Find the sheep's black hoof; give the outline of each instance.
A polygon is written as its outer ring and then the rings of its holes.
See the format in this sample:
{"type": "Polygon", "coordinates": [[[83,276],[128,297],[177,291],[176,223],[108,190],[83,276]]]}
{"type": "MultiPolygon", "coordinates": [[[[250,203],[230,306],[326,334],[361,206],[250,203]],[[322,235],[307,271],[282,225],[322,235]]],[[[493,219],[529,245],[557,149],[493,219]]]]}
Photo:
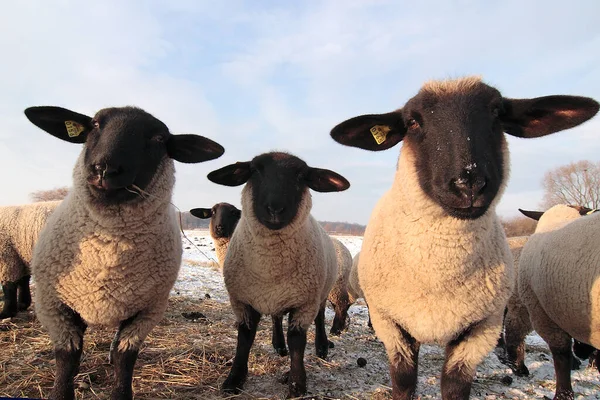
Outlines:
{"type": "Polygon", "coordinates": [[[316,356],[322,359],[326,359],[327,358],[329,346],[327,345],[323,346],[317,346],[316,349],[316,356]]]}
{"type": "Polygon", "coordinates": [[[14,317],[15,315],[16,317],[16,312],[1,312],[0,315],[0,320],[14,317]]]}
{"type": "Polygon", "coordinates": [[[221,389],[224,393],[233,394],[238,394],[240,393],[246,378],[245,374],[241,376],[236,374],[230,373],[226,380],[224,382],[221,389]]]}
{"type": "Polygon", "coordinates": [[[523,365],[523,366],[516,368],[512,368],[513,372],[516,376],[523,377],[528,377],[530,373],[527,367],[523,365]]]}
{"type": "Polygon", "coordinates": [[[338,336],[341,335],[342,331],[342,329],[338,328],[334,328],[332,327],[330,331],[330,335],[338,336]]]}
{"type": "Polygon", "coordinates": [[[280,348],[274,347],[275,351],[279,356],[284,357],[288,355],[288,351],[287,348],[283,347],[284,348],[280,348]]]}
{"type": "Polygon", "coordinates": [[[301,383],[294,382],[290,385],[289,390],[289,392],[286,398],[291,399],[295,398],[302,397],[307,393],[306,386],[301,384],[301,383]]]}
{"type": "Polygon", "coordinates": [[[30,304],[24,303],[19,303],[18,306],[18,310],[21,311],[25,311],[29,308],[30,304]]]}
{"type": "Polygon", "coordinates": [[[331,348],[335,348],[335,346],[334,342],[328,340],[328,348],[333,349],[331,348]]]}

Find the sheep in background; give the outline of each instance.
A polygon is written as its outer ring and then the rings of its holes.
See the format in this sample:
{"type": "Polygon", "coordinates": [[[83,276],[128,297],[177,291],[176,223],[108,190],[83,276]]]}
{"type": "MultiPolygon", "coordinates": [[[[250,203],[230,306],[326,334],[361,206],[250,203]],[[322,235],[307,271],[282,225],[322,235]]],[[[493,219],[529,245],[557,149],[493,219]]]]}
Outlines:
{"type": "MultiPolygon", "coordinates": [[[[505,350],[505,355],[499,357],[501,361],[510,367],[515,375],[520,376],[529,376],[529,371],[524,362],[525,354],[525,338],[532,330],[530,319],[527,309],[520,299],[518,292],[515,289],[508,302],[504,323],[504,329],[505,329],[503,346],[505,350]]],[[[570,206],[559,205],[555,208],[548,217],[561,224],[578,218],[591,212],[592,210],[585,207],[568,205],[570,206]]],[[[507,239],[512,252],[515,270],[515,282],[518,282],[519,264],[520,256],[524,246],[530,237],[522,236],[507,239]]],[[[524,215],[535,220],[539,220],[543,212],[519,210],[524,215]]],[[[573,362],[572,369],[577,369],[581,366],[578,358],[573,358],[573,362]]]]}
{"type": "Polygon", "coordinates": [[[309,189],[321,192],[342,191],[349,187],[348,181],[340,175],[332,171],[309,167],[304,161],[290,154],[279,152],[272,152],[257,156],[250,161],[232,164],[210,173],[207,178],[216,183],[228,186],[245,185],[242,191],[242,216],[231,239],[223,268],[225,283],[238,326],[238,336],[236,352],[232,368],[222,387],[225,392],[237,393],[241,390],[248,373],[248,358],[261,314],[281,316],[289,312],[289,323],[287,337],[291,362],[291,367],[288,379],[289,397],[297,397],[306,393],[306,374],[304,366],[304,357],[307,329],[314,320],[316,328],[315,344],[317,356],[324,358],[328,355],[328,346],[324,314],[326,301],[337,276],[336,252],[332,241],[322,227],[310,214],[312,201],[309,189]]]}
{"type": "Polygon", "coordinates": [[[241,210],[229,203],[223,202],[215,204],[212,208],[195,208],[190,210],[191,215],[201,219],[205,219],[210,218],[209,231],[214,243],[219,265],[222,269],[230,239],[241,216],[241,210]]]}
{"type": "MultiPolygon", "coordinates": [[[[353,258],[352,267],[349,279],[349,285],[348,285],[351,304],[355,303],[359,298],[364,298],[364,294],[360,286],[358,275],[358,264],[360,253],[359,251],[353,258]]],[[[368,314],[368,327],[372,328],[371,317],[368,314]]],[[[368,307],[367,303],[367,313],[369,314],[368,307]]]]}
{"type": "Polygon", "coordinates": [[[49,216],[61,201],[51,201],[15,206],[0,207],[0,280],[4,295],[4,302],[3,309],[0,313],[0,319],[14,317],[18,311],[26,310],[31,305],[31,297],[29,284],[31,274],[29,266],[31,261],[34,246],[40,232],[49,216]]]}
{"type": "Polygon", "coordinates": [[[598,103],[590,98],[567,96],[551,96],[529,99],[511,99],[502,97],[499,91],[474,77],[455,80],[429,82],[401,109],[386,114],[357,116],[340,124],[331,131],[332,138],[342,144],[375,151],[385,150],[403,141],[393,185],[376,205],[366,229],[358,267],[360,283],[366,298],[375,332],[384,343],[389,357],[393,399],[409,399],[414,395],[417,382],[417,366],[420,343],[435,342],[446,346],[446,359],[442,370],[441,387],[443,399],[468,399],[476,367],[496,343],[501,329],[503,312],[514,285],[512,259],[501,224],[494,211],[508,180],[509,155],[505,133],[522,138],[540,137],[579,125],[598,113],[598,103]]]}
{"type": "Polygon", "coordinates": [[[215,142],[197,135],[173,135],[162,122],[140,109],[131,107],[101,109],[93,118],[58,107],[34,107],[24,110],[27,118],[38,127],[66,142],[85,143],[73,171],[73,188],[49,219],[36,244],[31,265],[36,281],[36,315],[48,331],[55,348],[56,368],[54,386],[49,399],[74,399],[74,377],[77,373],[82,352],[84,333],[88,325],[118,326],[115,348],[111,352],[115,376],[111,399],[131,399],[133,371],[140,347],[146,336],[162,317],[167,304],[169,293],[177,277],[182,255],[181,238],[175,211],[170,203],[175,179],[174,161],[196,163],[216,158],[223,154],[223,148],[215,142]]]}
{"type": "Polygon", "coordinates": [[[518,284],[518,293],[529,314],[532,326],[548,345],[552,354],[556,377],[555,399],[573,399],[574,395],[570,378],[572,358],[571,344],[573,339],[582,342],[575,348],[581,356],[581,343],[596,348],[600,348],[600,265],[600,213],[595,213],[581,218],[576,210],[564,205],[558,205],[545,212],[540,218],[535,233],[530,237],[521,254],[518,284]]]}

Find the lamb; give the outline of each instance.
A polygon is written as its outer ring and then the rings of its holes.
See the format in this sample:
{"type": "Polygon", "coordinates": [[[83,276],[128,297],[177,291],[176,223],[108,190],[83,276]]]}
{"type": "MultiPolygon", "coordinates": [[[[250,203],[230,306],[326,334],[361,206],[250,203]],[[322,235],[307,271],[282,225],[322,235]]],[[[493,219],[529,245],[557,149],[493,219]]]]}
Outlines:
{"type": "Polygon", "coordinates": [[[31,305],[31,297],[29,285],[31,273],[29,267],[35,242],[48,217],[61,201],[50,201],[16,206],[0,207],[0,280],[4,295],[4,304],[0,315],[0,319],[14,317],[18,311],[26,310],[31,305]]]}
{"type": "MultiPolygon", "coordinates": [[[[553,356],[556,378],[556,389],[554,399],[574,399],[574,393],[571,385],[570,374],[572,357],[571,346],[572,339],[596,348],[600,348],[600,315],[598,311],[600,304],[600,239],[599,231],[600,213],[595,213],[581,218],[566,206],[560,205],[552,208],[543,214],[539,220],[535,233],[530,237],[521,254],[518,282],[518,293],[529,314],[533,328],[547,343],[553,356]],[[569,222],[568,213],[574,216],[569,222]]],[[[581,345],[576,348],[579,354],[581,345]]]]}
{"type": "MultiPolygon", "coordinates": [[[[360,253],[359,251],[353,258],[352,267],[350,275],[349,280],[348,290],[351,304],[355,303],[359,298],[364,298],[364,294],[360,285],[358,277],[358,265],[360,253]]],[[[369,315],[368,326],[372,328],[371,320],[369,315]]],[[[368,304],[367,306],[367,313],[368,311],[368,304]]]]}
{"type": "Polygon", "coordinates": [[[504,132],[517,137],[530,138],[543,136],[581,124],[597,113],[599,105],[593,99],[570,96],[551,96],[529,99],[511,99],[502,97],[499,91],[471,76],[464,79],[428,82],[403,108],[386,114],[357,116],[336,126],[331,132],[332,138],[342,144],[375,151],[385,150],[403,141],[393,184],[376,205],[365,232],[358,268],[359,280],[369,306],[373,325],[389,356],[393,399],[410,399],[416,391],[419,343],[435,342],[446,346],[446,359],[442,370],[441,389],[443,399],[468,399],[476,366],[495,345],[501,329],[503,312],[514,285],[512,259],[501,224],[494,211],[509,178],[509,153],[504,132]]]}
{"type": "MultiPolygon", "coordinates": [[[[509,366],[517,376],[529,376],[529,371],[524,362],[525,352],[525,337],[533,330],[531,324],[529,315],[525,306],[520,299],[518,292],[515,289],[508,302],[504,321],[505,331],[505,340],[503,345],[505,349],[505,356],[501,357],[501,361],[509,366]]],[[[553,220],[552,224],[559,224],[576,219],[593,211],[585,207],[568,205],[560,205],[552,208],[546,218],[546,223],[553,220]]],[[[522,250],[529,237],[525,236],[508,238],[508,242],[512,252],[515,270],[515,282],[518,282],[519,261],[522,250]]],[[[518,209],[525,215],[538,221],[544,213],[535,211],[527,211],[518,209]]],[[[576,358],[573,358],[573,369],[579,368],[580,364],[576,358]]]]}
{"type": "Polygon", "coordinates": [[[306,374],[303,361],[308,326],[314,321],[316,328],[315,342],[317,355],[325,359],[329,348],[324,323],[325,303],[337,276],[336,250],[333,243],[322,227],[310,214],[312,201],[309,189],[321,192],[344,191],[350,186],[346,179],[333,171],[309,167],[304,161],[288,153],[272,152],[258,155],[250,161],[231,164],[210,173],[208,179],[216,183],[228,186],[238,186],[245,183],[241,196],[242,216],[232,236],[223,268],[224,279],[238,327],[238,336],[236,353],[231,370],[222,387],[224,392],[239,393],[248,374],[248,356],[255,337],[258,323],[262,314],[281,316],[289,312],[289,322],[287,335],[291,364],[288,380],[289,396],[296,397],[306,393],[306,374]]]}
{"type": "Polygon", "coordinates": [[[117,326],[116,345],[110,353],[114,367],[114,382],[111,399],[131,399],[133,370],[142,342],[164,313],[170,291],[177,277],[182,255],[181,237],[174,208],[170,205],[175,177],[174,160],[187,163],[195,163],[218,158],[225,151],[219,144],[198,135],[172,135],[164,123],[139,108],[127,107],[101,109],[93,118],[59,107],[32,107],[25,110],[26,116],[32,123],[54,136],[71,143],[85,143],[73,169],[73,188],[48,220],[38,239],[31,265],[37,283],[35,309],[40,322],[48,331],[54,346],[56,362],[56,375],[50,399],[74,399],[74,377],[78,369],[82,352],[84,333],[88,325],[117,326]]]}

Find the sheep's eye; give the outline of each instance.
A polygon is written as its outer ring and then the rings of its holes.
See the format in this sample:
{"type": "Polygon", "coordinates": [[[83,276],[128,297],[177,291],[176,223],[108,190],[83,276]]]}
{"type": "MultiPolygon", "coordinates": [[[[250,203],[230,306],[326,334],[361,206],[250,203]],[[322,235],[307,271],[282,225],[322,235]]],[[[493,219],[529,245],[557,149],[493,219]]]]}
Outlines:
{"type": "Polygon", "coordinates": [[[165,141],[165,137],[164,139],[163,135],[154,135],[151,140],[158,143],[163,143],[165,141]]]}
{"type": "Polygon", "coordinates": [[[93,128],[98,129],[99,129],[99,121],[95,119],[94,119],[91,121],[93,128]]]}
{"type": "Polygon", "coordinates": [[[407,123],[407,128],[410,129],[416,129],[420,127],[420,125],[418,121],[417,121],[413,118],[414,119],[409,119],[407,123]]]}
{"type": "Polygon", "coordinates": [[[497,118],[500,115],[501,111],[501,107],[500,105],[496,105],[492,107],[491,114],[493,118],[497,118]]]}

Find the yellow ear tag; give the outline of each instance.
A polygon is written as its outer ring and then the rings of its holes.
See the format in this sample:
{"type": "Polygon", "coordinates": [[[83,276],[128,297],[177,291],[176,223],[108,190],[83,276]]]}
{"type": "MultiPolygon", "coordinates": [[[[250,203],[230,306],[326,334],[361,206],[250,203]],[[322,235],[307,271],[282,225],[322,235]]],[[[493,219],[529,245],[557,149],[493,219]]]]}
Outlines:
{"type": "Polygon", "coordinates": [[[383,143],[386,139],[386,137],[388,133],[391,129],[389,126],[385,125],[374,125],[370,130],[371,133],[375,140],[378,145],[383,143]]]}
{"type": "Polygon", "coordinates": [[[68,120],[69,121],[65,121],[65,124],[67,132],[69,137],[76,137],[80,135],[85,129],[84,126],[74,121],[68,120]]]}

